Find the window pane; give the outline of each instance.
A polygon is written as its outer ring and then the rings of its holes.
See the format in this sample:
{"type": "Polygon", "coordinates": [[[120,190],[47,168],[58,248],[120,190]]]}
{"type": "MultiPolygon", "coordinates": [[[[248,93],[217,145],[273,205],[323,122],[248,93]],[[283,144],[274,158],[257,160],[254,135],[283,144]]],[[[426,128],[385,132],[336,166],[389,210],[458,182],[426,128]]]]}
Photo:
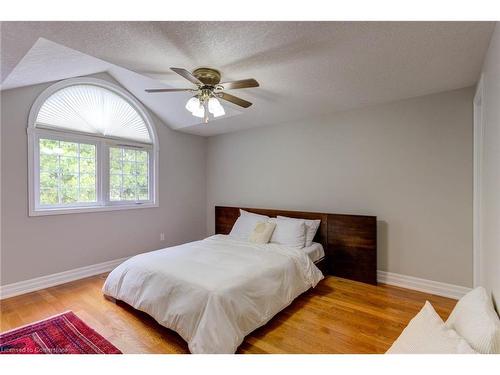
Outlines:
{"type": "Polygon", "coordinates": [[[65,204],[72,203],[76,203],[78,200],[78,188],[74,187],[66,186],[64,186],[61,190],[62,203],[65,204]]]}
{"type": "Polygon", "coordinates": [[[56,172],[51,173],[41,172],[40,175],[40,188],[43,189],[56,189],[57,192],[58,182],[58,173],[56,172]]]}
{"type": "Polygon", "coordinates": [[[124,149],[124,160],[127,161],[135,161],[135,158],[136,150],[126,149],[124,149]]]}
{"type": "Polygon", "coordinates": [[[137,200],[135,199],[136,195],[135,192],[133,189],[124,187],[123,191],[122,189],[121,200],[137,200]]]}
{"type": "Polygon", "coordinates": [[[58,204],[59,200],[58,199],[58,192],[57,188],[55,189],[40,189],[40,204],[45,205],[51,205],[58,204]]]}
{"type": "Polygon", "coordinates": [[[142,200],[148,200],[149,198],[149,193],[148,189],[140,189],[139,192],[139,199],[142,200]]]}
{"type": "Polygon", "coordinates": [[[56,150],[59,146],[59,141],[46,139],[41,139],[40,142],[40,150],[41,154],[44,154],[51,155],[56,153],[56,150]]]}
{"type": "Polygon", "coordinates": [[[122,180],[122,175],[120,174],[114,174],[110,175],[110,188],[113,189],[118,190],[118,192],[121,188],[122,180]]]}
{"type": "Polygon", "coordinates": [[[69,174],[78,174],[79,170],[79,159],[76,157],[65,157],[61,156],[60,158],[59,156],[60,165],[60,169],[61,173],[66,175],[69,174]]]}
{"type": "Polygon", "coordinates": [[[96,202],[96,149],[95,145],[91,144],[45,139],[39,139],[39,146],[40,150],[39,181],[40,196],[39,199],[41,205],[72,205],[80,203],[96,202]]]}
{"type": "Polygon", "coordinates": [[[148,172],[148,164],[146,163],[136,163],[136,174],[139,176],[147,176],[148,172]]]}
{"type": "Polygon", "coordinates": [[[123,174],[127,174],[131,175],[134,173],[135,169],[135,163],[126,161],[124,161],[123,164],[123,174]]]}
{"type": "Polygon", "coordinates": [[[62,185],[61,183],[61,187],[66,188],[77,189],[78,187],[78,175],[61,175],[60,178],[62,185]]]}
{"type": "Polygon", "coordinates": [[[95,185],[91,186],[80,186],[79,199],[82,202],[92,202],[96,201],[96,196],[95,185]]]}
{"type": "Polygon", "coordinates": [[[61,141],[60,144],[60,146],[62,150],[62,154],[65,156],[74,156],[74,157],[78,156],[78,143],[68,142],[61,141]]]}
{"type": "Polygon", "coordinates": [[[128,201],[149,200],[149,155],[148,151],[117,147],[110,147],[110,176],[109,180],[110,196],[110,201],[128,201]]]}
{"type": "Polygon", "coordinates": [[[136,186],[136,181],[135,176],[124,175],[123,178],[123,187],[124,191],[126,190],[129,192],[126,194],[130,195],[133,191],[135,194],[136,186]]]}
{"type": "Polygon", "coordinates": [[[86,144],[80,144],[80,157],[82,158],[86,158],[95,159],[95,147],[94,145],[86,144]]]}
{"type": "Polygon", "coordinates": [[[91,174],[95,175],[95,159],[91,159],[83,158],[85,159],[80,158],[80,173],[91,174]]]}
{"type": "Polygon", "coordinates": [[[94,186],[95,189],[95,185],[96,179],[94,174],[80,174],[80,185],[83,186],[94,186]]]}
{"type": "Polygon", "coordinates": [[[119,201],[121,196],[120,193],[120,189],[111,189],[110,192],[110,200],[113,201],[119,201]]]}
{"type": "Polygon", "coordinates": [[[116,157],[110,157],[110,173],[115,174],[121,174],[122,167],[121,158],[120,156],[116,157]]]}
{"type": "Polygon", "coordinates": [[[121,160],[122,156],[123,150],[122,148],[116,148],[112,147],[114,148],[110,148],[110,158],[112,159],[116,159],[121,160]]]}
{"type": "Polygon", "coordinates": [[[137,179],[137,183],[139,188],[142,189],[147,189],[148,185],[148,180],[147,176],[138,176],[137,179]]]}
{"type": "Polygon", "coordinates": [[[40,156],[40,171],[47,172],[58,172],[58,156],[54,155],[50,155],[42,154],[40,156]]]}
{"type": "Polygon", "coordinates": [[[140,162],[148,162],[148,152],[144,151],[138,151],[136,155],[137,160],[135,161],[140,162]]]}

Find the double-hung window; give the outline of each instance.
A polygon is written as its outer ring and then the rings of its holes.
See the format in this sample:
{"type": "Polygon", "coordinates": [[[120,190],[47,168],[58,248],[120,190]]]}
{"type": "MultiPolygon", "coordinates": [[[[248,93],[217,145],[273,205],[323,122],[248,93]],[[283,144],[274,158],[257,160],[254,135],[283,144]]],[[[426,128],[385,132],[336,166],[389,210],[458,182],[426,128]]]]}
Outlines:
{"type": "Polygon", "coordinates": [[[139,102],[123,90],[104,81],[93,79],[70,79],[52,86],[42,93],[33,106],[28,126],[29,158],[29,197],[30,215],[37,215],[150,207],[157,206],[157,158],[158,148],[153,124],[139,102]]]}

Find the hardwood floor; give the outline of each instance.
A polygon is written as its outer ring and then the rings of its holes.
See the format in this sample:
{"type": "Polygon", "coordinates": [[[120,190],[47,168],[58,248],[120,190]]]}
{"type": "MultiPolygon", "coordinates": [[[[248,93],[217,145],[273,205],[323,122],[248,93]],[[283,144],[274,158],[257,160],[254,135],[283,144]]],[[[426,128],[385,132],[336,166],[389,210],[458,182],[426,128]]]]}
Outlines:
{"type": "MultiPolygon", "coordinates": [[[[426,300],[430,301],[444,320],[448,316],[455,304],[455,300],[386,285],[374,286],[334,277],[328,277],[315,288],[301,295],[287,308],[274,317],[269,323],[250,334],[239,348],[238,353],[384,353],[409,321],[420,309],[426,300]]],[[[175,333],[159,325],[150,317],[120,302],[115,303],[103,297],[101,290],[106,275],[100,275],[0,301],[0,328],[1,332],[42,319],[69,309],[125,353],[188,353],[187,344],[175,333]]]]}

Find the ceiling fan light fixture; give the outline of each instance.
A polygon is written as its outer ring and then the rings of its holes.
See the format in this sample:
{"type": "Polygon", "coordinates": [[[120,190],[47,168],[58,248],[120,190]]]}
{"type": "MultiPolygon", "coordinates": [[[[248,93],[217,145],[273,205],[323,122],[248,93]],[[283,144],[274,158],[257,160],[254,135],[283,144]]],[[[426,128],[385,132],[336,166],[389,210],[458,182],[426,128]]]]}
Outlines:
{"type": "Polygon", "coordinates": [[[196,111],[199,111],[200,107],[203,108],[203,107],[199,99],[195,96],[188,100],[185,107],[188,111],[192,113],[196,111]]]}
{"type": "Polygon", "coordinates": [[[208,111],[214,115],[214,117],[219,117],[225,115],[225,111],[223,107],[220,103],[218,99],[213,97],[209,99],[208,104],[208,111]]]}
{"type": "Polygon", "coordinates": [[[216,118],[226,114],[224,109],[218,98],[232,103],[243,108],[251,107],[252,103],[233,95],[226,93],[225,90],[240,89],[255,87],[259,87],[259,83],[253,78],[241,80],[225,82],[221,82],[221,75],[219,71],[215,69],[206,67],[197,69],[191,72],[183,68],[177,68],[171,67],[171,70],[183,77],[195,85],[197,88],[179,88],[157,89],[146,89],[145,91],[149,93],[174,92],[193,92],[197,94],[188,100],[185,107],[194,117],[204,118],[203,123],[208,123],[210,114],[216,118]]]}

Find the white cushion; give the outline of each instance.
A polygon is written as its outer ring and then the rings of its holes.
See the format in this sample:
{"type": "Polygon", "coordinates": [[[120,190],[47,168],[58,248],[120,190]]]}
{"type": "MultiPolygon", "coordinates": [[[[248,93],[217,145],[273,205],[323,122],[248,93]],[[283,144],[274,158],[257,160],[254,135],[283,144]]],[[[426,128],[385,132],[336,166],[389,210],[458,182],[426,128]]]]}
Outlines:
{"type": "Polygon", "coordinates": [[[262,221],[267,221],[269,218],[269,216],[258,214],[250,212],[240,209],[240,216],[250,216],[256,218],[257,218],[262,221]]]}
{"type": "Polygon", "coordinates": [[[305,246],[307,247],[311,246],[317,231],[321,222],[321,220],[313,220],[301,219],[291,218],[283,216],[278,216],[276,217],[280,219],[293,220],[303,221],[305,223],[306,229],[306,233],[305,246]]]}
{"type": "Polygon", "coordinates": [[[263,215],[259,215],[240,210],[240,215],[233,226],[229,235],[238,239],[248,240],[250,236],[258,222],[266,222],[270,217],[263,215]]]}
{"type": "Polygon", "coordinates": [[[305,243],[305,223],[302,221],[295,221],[273,218],[268,221],[276,223],[276,228],[275,228],[271,238],[271,242],[279,244],[286,246],[297,248],[303,248],[305,243]]]}
{"type": "Polygon", "coordinates": [[[478,287],[468,293],[460,299],[446,322],[446,326],[453,329],[459,334],[466,339],[471,346],[477,351],[484,354],[495,353],[500,353],[500,321],[497,314],[494,309],[492,301],[483,287],[478,287]]]}
{"type": "Polygon", "coordinates": [[[453,330],[446,327],[444,323],[431,304],[427,301],[419,313],[410,321],[408,325],[386,353],[389,354],[471,354],[476,353],[470,346],[465,339],[461,337],[453,330]]]}
{"type": "Polygon", "coordinates": [[[252,232],[249,237],[249,241],[253,243],[260,244],[267,244],[270,240],[273,232],[277,224],[273,222],[265,222],[259,221],[252,232]]]}

